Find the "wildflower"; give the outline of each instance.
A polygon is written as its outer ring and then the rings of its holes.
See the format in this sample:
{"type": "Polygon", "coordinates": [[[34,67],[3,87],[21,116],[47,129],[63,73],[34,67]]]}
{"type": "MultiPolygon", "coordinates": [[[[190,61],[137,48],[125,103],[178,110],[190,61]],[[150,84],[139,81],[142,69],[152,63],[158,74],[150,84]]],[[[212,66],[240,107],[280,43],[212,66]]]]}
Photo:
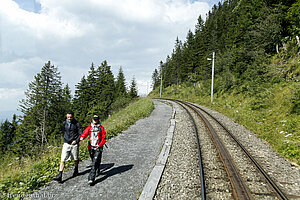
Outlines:
{"type": "Polygon", "coordinates": [[[289,134],[284,137],[288,137],[292,135],[293,134],[289,134]]]}

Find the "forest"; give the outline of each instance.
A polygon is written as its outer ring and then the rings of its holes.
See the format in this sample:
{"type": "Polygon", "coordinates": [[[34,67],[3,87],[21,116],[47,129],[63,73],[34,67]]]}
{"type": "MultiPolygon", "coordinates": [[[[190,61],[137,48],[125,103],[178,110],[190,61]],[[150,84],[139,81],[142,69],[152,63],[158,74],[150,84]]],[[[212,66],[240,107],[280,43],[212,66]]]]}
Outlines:
{"type": "Polygon", "coordinates": [[[66,112],[70,110],[74,111],[75,118],[82,124],[83,128],[87,127],[91,121],[92,116],[95,114],[99,115],[101,121],[107,119],[112,112],[124,107],[132,100],[138,96],[135,78],[132,79],[128,90],[126,86],[126,82],[122,67],[120,67],[117,77],[115,78],[107,61],[104,61],[97,67],[92,63],[87,75],[82,77],[81,81],[75,86],[75,93],[73,98],[68,84],[63,85],[58,67],[53,66],[49,60],[42,68],[40,73],[36,74],[33,81],[29,83],[27,91],[25,93],[25,98],[20,101],[19,109],[23,114],[19,116],[14,115],[12,122],[6,120],[0,124],[0,144],[1,162],[5,159],[28,157],[39,157],[42,152],[49,146],[59,146],[62,141],[62,134],[61,129],[62,123],[65,119],[66,112]]]}
{"type": "Polygon", "coordinates": [[[258,85],[271,81],[281,81],[278,79],[296,79],[299,74],[299,70],[294,73],[294,68],[283,72],[278,69],[271,69],[268,67],[271,61],[271,57],[276,55],[284,61],[299,55],[300,15],[300,1],[290,0],[226,0],[214,6],[207,15],[205,21],[200,15],[194,31],[187,32],[186,40],[183,42],[177,38],[171,55],[168,55],[165,61],[161,61],[159,67],[153,71],[152,77],[154,90],[160,86],[160,78],[162,77],[162,84],[163,88],[173,85],[179,85],[182,83],[194,84],[199,82],[202,87],[209,89],[211,83],[205,80],[211,79],[211,62],[206,58],[211,58],[214,51],[216,56],[215,63],[215,76],[216,80],[215,91],[225,91],[237,89],[241,92],[255,93],[258,85]]]}

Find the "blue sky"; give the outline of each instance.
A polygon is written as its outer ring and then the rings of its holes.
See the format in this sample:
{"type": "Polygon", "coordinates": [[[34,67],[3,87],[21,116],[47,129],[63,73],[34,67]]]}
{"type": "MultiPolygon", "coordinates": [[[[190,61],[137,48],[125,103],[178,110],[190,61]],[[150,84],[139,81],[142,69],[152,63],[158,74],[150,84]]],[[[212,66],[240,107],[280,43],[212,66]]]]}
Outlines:
{"type": "Polygon", "coordinates": [[[35,0],[14,0],[19,6],[20,8],[30,12],[40,13],[39,12],[41,9],[41,4],[35,0]]]}
{"type": "Polygon", "coordinates": [[[200,14],[203,19],[214,4],[219,2],[215,0],[202,0],[198,1],[184,0],[87,0],[0,0],[0,7],[0,122],[6,118],[11,119],[12,113],[16,113],[19,105],[19,101],[25,97],[24,93],[34,76],[39,73],[43,65],[50,60],[59,70],[64,84],[68,83],[74,95],[75,86],[88,71],[92,62],[98,66],[105,60],[112,66],[112,70],[116,77],[118,70],[122,67],[128,84],[135,76],[139,94],[144,94],[151,91],[151,76],[155,68],[159,66],[160,60],[165,61],[167,55],[171,54],[174,47],[176,36],[183,42],[189,29],[194,31],[197,20],[200,14]]]}

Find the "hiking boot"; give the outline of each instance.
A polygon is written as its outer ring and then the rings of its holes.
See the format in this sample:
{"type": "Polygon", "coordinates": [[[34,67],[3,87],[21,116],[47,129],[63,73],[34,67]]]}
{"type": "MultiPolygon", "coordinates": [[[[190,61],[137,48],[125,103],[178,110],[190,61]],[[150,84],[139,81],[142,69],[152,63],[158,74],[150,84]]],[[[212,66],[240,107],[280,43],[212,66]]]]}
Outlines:
{"type": "Polygon", "coordinates": [[[76,177],[78,174],[78,167],[76,167],[74,168],[73,177],[76,177]]]}
{"type": "Polygon", "coordinates": [[[92,180],[88,180],[88,184],[92,185],[94,181],[92,180]]]}
{"type": "Polygon", "coordinates": [[[60,172],[57,174],[58,175],[54,177],[53,180],[58,181],[56,182],[62,183],[62,171],[58,171],[60,172]]]}
{"type": "Polygon", "coordinates": [[[89,184],[93,184],[93,183],[95,180],[95,173],[90,173],[88,177],[88,182],[89,184]]]}

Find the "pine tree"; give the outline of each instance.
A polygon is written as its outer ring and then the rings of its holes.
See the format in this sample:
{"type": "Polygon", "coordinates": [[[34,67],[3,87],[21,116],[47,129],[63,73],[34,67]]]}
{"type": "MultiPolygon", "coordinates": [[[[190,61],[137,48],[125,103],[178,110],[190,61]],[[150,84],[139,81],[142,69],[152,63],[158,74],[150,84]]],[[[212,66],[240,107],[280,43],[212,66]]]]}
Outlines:
{"type": "Polygon", "coordinates": [[[122,96],[126,96],[127,94],[126,86],[125,81],[124,73],[123,72],[122,67],[120,67],[116,82],[116,97],[118,98],[122,96]]]}
{"type": "Polygon", "coordinates": [[[3,123],[0,124],[0,150],[1,154],[5,154],[6,153],[9,146],[9,145],[13,143],[13,140],[15,136],[15,131],[17,126],[16,119],[16,115],[13,116],[13,120],[14,121],[10,122],[6,119],[3,123]]]}
{"type": "Polygon", "coordinates": [[[101,65],[97,68],[95,78],[96,76],[96,90],[92,97],[91,96],[92,100],[93,101],[97,102],[94,106],[89,108],[89,110],[87,114],[87,118],[86,123],[88,123],[91,119],[94,114],[95,114],[99,115],[101,120],[102,120],[108,117],[111,110],[112,105],[115,100],[115,83],[113,74],[111,70],[111,66],[109,66],[106,60],[101,63],[101,65]]]}
{"type": "Polygon", "coordinates": [[[160,75],[157,69],[155,69],[152,75],[152,80],[153,90],[155,90],[159,85],[159,79],[160,75]]]}
{"type": "Polygon", "coordinates": [[[71,106],[77,120],[83,124],[86,119],[86,114],[88,113],[89,107],[89,94],[88,90],[89,88],[87,80],[84,75],[81,80],[75,87],[75,94],[73,99],[72,106],[71,106]]]}
{"type": "Polygon", "coordinates": [[[133,99],[137,97],[138,97],[137,85],[134,76],[133,79],[132,79],[129,91],[129,95],[131,99],[133,99]]]}
{"type": "MultiPolygon", "coordinates": [[[[42,68],[41,73],[39,73],[35,76],[33,81],[29,83],[29,87],[25,93],[26,97],[20,101],[20,110],[24,113],[22,124],[22,130],[31,135],[34,141],[41,145],[48,142],[48,139],[53,132],[56,127],[56,123],[61,123],[61,121],[64,117],[64,109],[60,106],[63,102],[63,93],[61,79],[59,71],[58,73],[58,68],[53,65],[52,66],[49,60],[42,68]]],[[[24,135],[24,132],[18,134],[24,135]]]]}
{"type": "Polygon", "coordinates": [[[93,106],[97,105],[97,101],[95,97],[94,97],[96,92],[100,89],[100,87],[97,83],[96,78],[97,80],[97,73],[95,69],[93,62],[90,68],[90,71],[88,72],[87,81],[87,87],[88,87],[86,95],[87,95],[86,98],[89,103],[89,108],[93,107],[93,106]]]}
{"type": "Polygon", "coordinates": [[[64,102],[63,108],[65,111],[66,112],[71,109],[71,100],[72,102],[71,90],[68,84],[66,84],[66,85],[63,89],[63,104],[64,102]]]}

